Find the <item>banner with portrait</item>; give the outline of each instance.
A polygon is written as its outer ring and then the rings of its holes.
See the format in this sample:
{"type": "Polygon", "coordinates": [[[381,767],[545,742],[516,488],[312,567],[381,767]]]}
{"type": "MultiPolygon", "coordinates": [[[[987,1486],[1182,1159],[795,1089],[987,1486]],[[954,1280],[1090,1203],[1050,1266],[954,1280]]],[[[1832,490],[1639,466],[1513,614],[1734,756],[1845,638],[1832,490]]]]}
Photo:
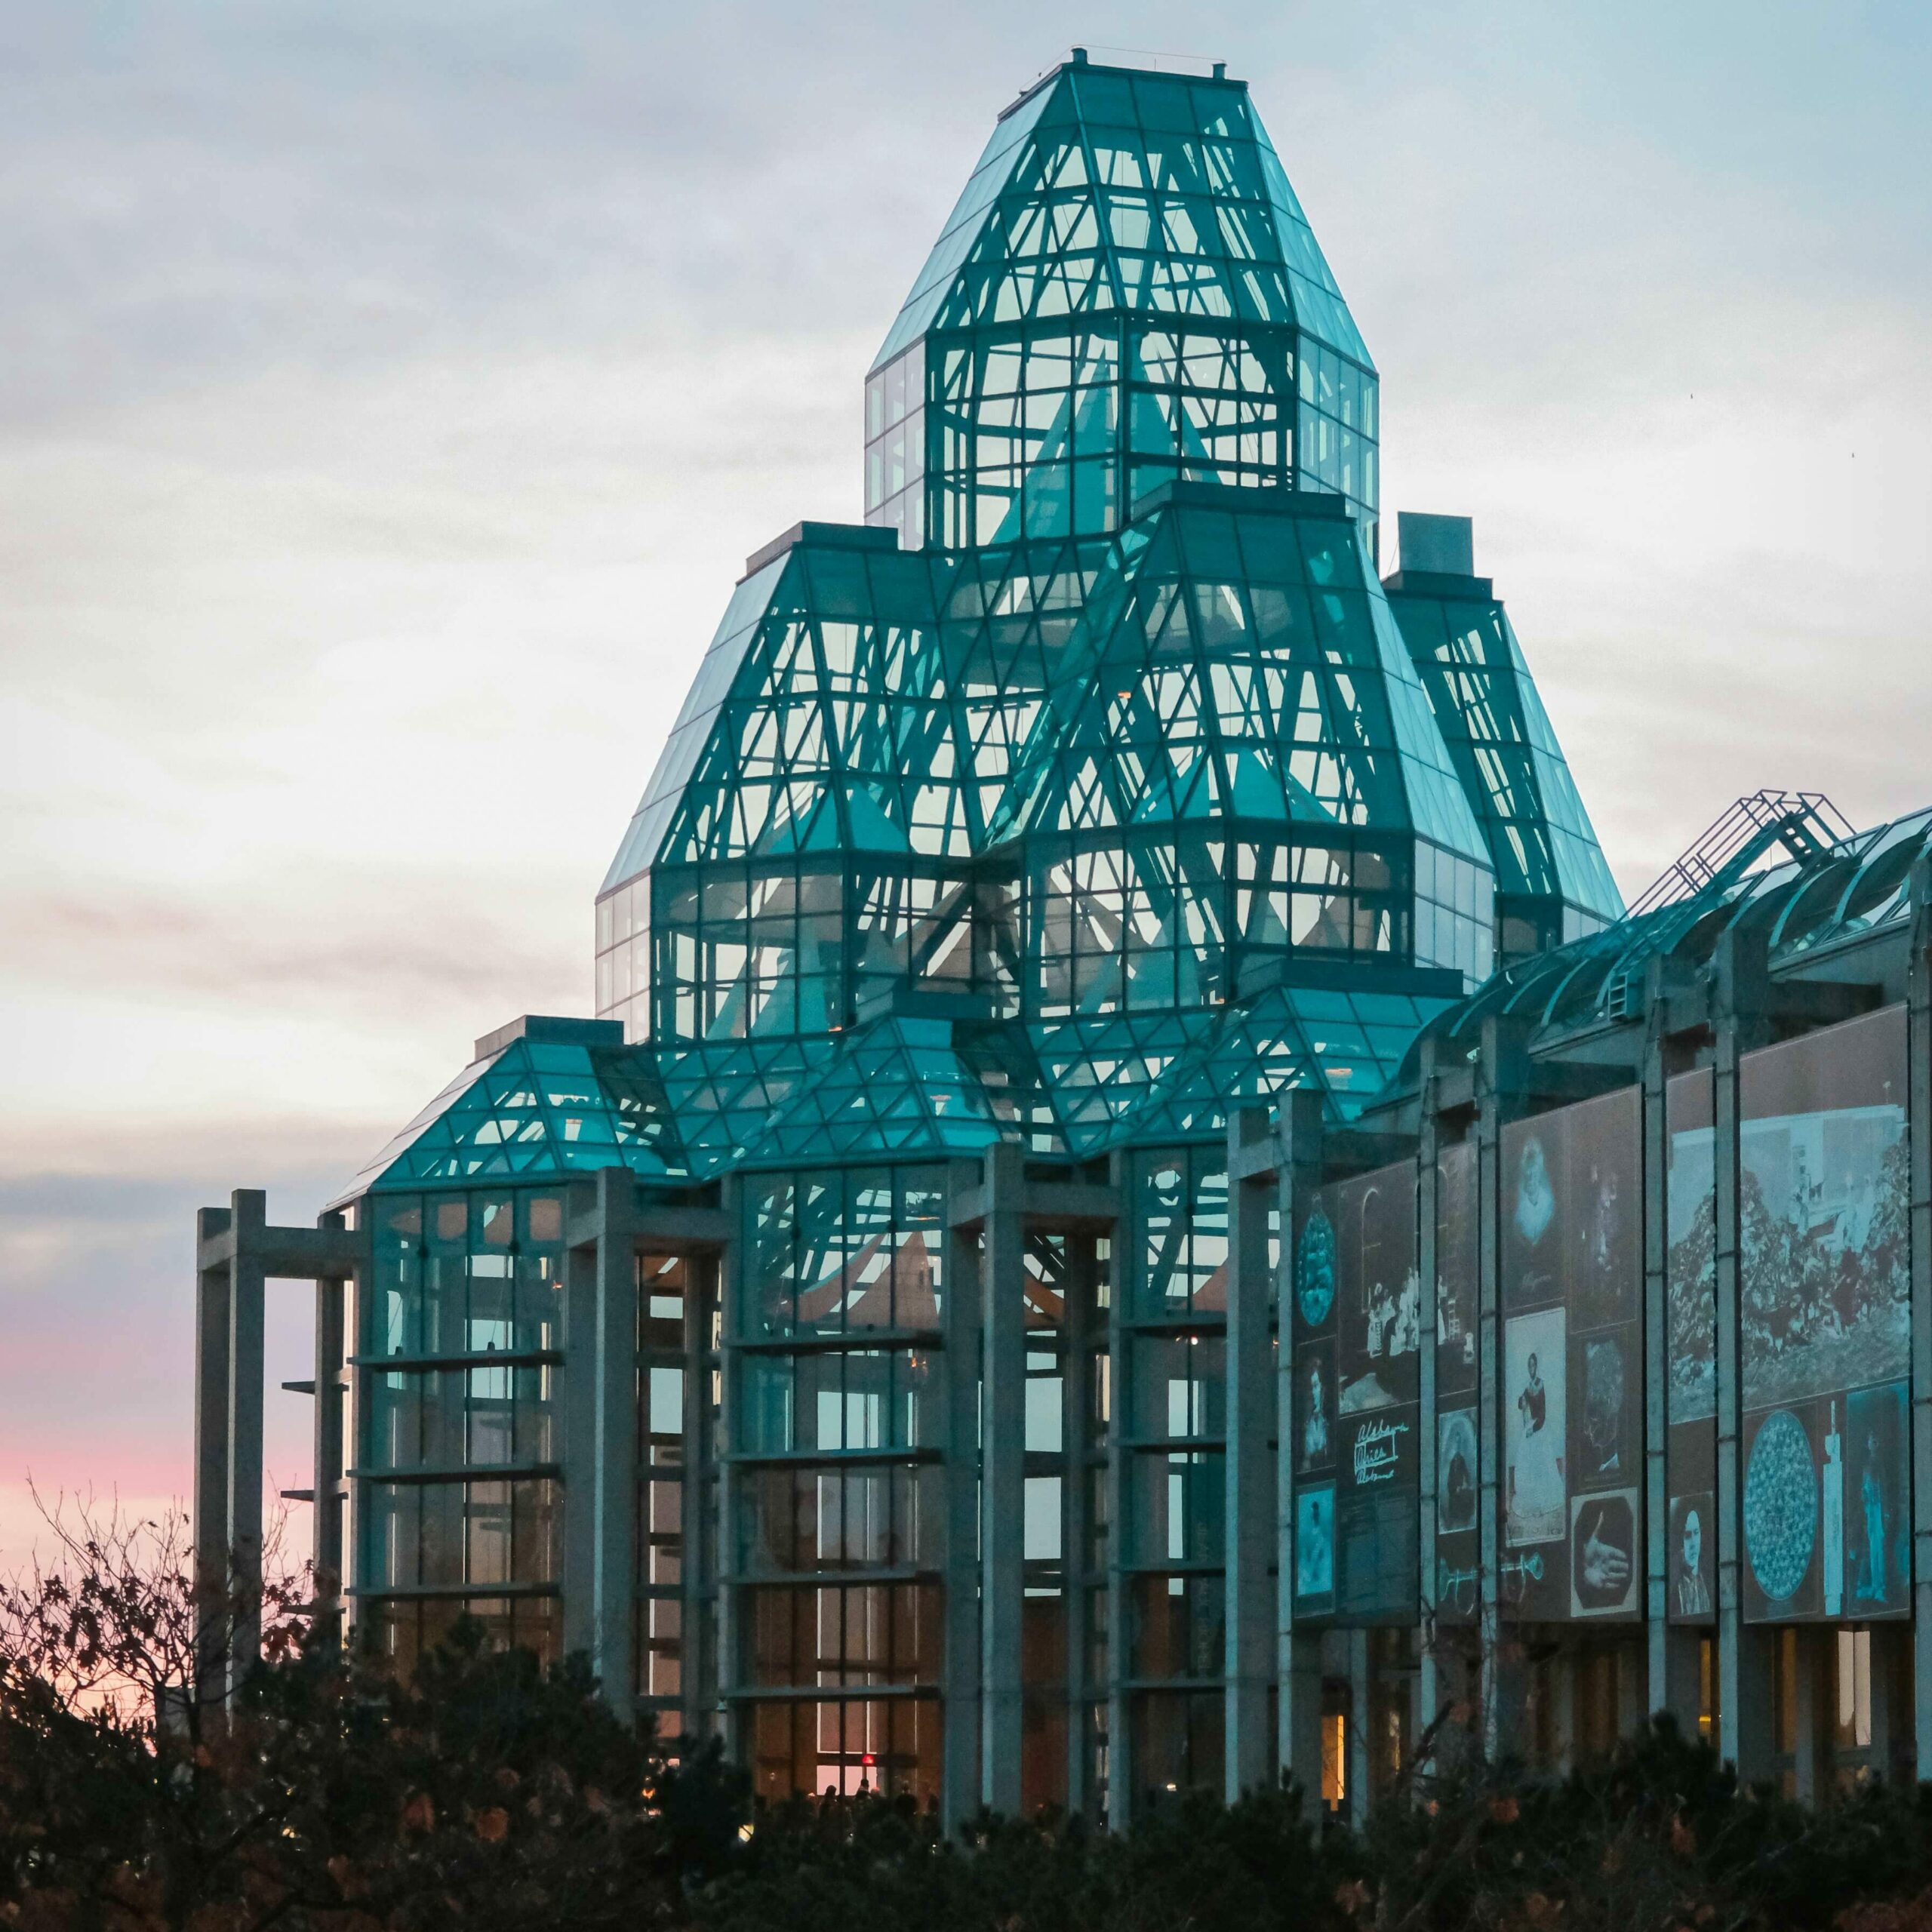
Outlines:
{"type": "Polygon", "coordinates": [[[1524,1620],[1636,1617],[1642,1556],[1641,1161],[1640,1091],[1632,1088],[1505,1126],[1502,1134],[1501,1288],[1504,1315],[1501,1407],[1503,1537],[1500,1593],[1506,1612],[1524,1620]]]}
{"type": "Polygon", "coordinates": [[[1666,1089],[1666,1476],[1669,1512],[1666,1549],[1667,1615],[1672,1621],[1707,1625],[1715,1621],[1716,1595],[1716,1343],[1714,1088],[1712,1072],[1703,1069],[1672,1078],[1666,1089]]]}
{"type": "MultiPolygon", "coordinates": [[[[1417,1235],[1417,1169],[1409,1161],[1323,1188],[1320,1208],[1332,1243],[1334,1511],[1336,1609],[1348,1622],[1413,1623],[1418,1601],[1420,1295],[1417,1235]]],[[[1315,1413],[1312,1382],[1305,1386],[1297,1344],[1297,1405],[1310,1420],[1315,1413]]]]}
{"type": "Polygon", "coordinates": [[[1438,1619],[1449,1623],[1474,1623],[1479,1603],[1479,1484],[1477,1158],[1474,1144],[1466,1142],[1441,1151],[1436,1178],[1436,1549],[1435,1594],[1438,1619]]]}

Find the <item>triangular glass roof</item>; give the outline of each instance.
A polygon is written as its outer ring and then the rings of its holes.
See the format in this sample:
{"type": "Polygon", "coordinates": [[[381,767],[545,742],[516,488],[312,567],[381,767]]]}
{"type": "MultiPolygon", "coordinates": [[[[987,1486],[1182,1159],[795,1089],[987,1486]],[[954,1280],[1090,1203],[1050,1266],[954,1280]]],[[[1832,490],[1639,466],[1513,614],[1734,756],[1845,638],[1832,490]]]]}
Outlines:
{"type": "Polygon", "coordinates": [[[423,1186],[561,1180],[621,1164],[641,1177],[673,1180],[689,1171],[669,1100],[648,1051],[519,1040],[469,1066],[362,1171],[344,1196],[423,1186]]]}
{"type": "Polygon", "coordinates": [[[1374,366],[1243,82],[1067,63],[1046,78],[1002,116],[872,365],[880,369],[927,334],[996,318],[1126,309],[1294,325],[1367,371],[1374,366]]]}

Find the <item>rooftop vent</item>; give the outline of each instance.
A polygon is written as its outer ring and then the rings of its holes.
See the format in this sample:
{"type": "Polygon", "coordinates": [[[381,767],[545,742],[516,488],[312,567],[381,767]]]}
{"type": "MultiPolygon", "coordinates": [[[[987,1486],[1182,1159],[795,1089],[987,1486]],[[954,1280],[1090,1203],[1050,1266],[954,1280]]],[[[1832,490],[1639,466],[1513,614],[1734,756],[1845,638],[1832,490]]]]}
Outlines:
{"type": "Polygon", "coordinates": [[[1397,516],[1398,561],[1401,571],[1466,577],[1474,576],[1472,520],[1469,517],[1403,512],[1397,516]]]}

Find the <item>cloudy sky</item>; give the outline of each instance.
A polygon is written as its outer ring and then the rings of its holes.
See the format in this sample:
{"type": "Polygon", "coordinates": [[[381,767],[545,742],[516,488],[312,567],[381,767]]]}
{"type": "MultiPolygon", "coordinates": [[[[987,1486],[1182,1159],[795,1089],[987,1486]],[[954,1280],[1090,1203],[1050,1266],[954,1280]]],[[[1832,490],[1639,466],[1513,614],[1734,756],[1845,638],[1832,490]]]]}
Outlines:
{"type": "MultiPolygon", "coordinates": [[[[0,0],[0,1567],[29,1543],[23,1481],[158,1498],[184,1487],[190,1407],[190,1214],[238,1184],[267,1186],[276,1220],[301,1220],[467,1057],[472,1038],[520,1012],[588,1011],[592,895],[745,554],[799,518],[858,516],[860,378],[1000,106],[1072,43],[1225,58],[1247,79],[1383,374],[1386,506],[1470,513],[1626,891],[1638,890],[1730,798],[1767,784],[1823,788],[1861,825],[1932,801],[1930,611],[1932,29],[1918,4],[1549,5],[1548,0],[1095,7],[986,0],[969,8],[371,0],[0,0]]],[[[283,1483],[306,1482],[303,1404],[273,1398],[269,1460],[283,1483]]],[[[272,1380],[303,1373],[303,1314],[292,1290],[273,1329],[272,1380]]]]}

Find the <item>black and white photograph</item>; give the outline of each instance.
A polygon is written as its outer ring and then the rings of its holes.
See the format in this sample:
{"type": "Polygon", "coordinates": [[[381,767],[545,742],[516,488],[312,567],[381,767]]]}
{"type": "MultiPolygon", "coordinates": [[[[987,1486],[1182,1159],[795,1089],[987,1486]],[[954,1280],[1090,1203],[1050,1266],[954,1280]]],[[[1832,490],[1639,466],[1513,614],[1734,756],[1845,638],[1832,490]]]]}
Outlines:
{"type": "Polygon", "coordinates": [[[1333,1467],[1337,1452],[1334,1351],[1333,1340],[1302,1343],[1295,1351],[1294,1378],[1296,1407],[1294,1420],[1295,1464],[1297,1474],[1333,1467]]]}
{"type": "Polygon", "coordinates": [[[1336,1491],[1333,1483],[1304,1486],[1297,1491],[1294,1536],[1294,1595],[1297,1608],[1315,1613],[1333,1607],[1335,1586],[1336,1530],[1336,1491]]]}
{"type": "Polygon", "coordinates": [[[1635,1480],[1639,1432],[1635,1425],[1639,1365],[1634,1355],[1635,1329],[1622,1328],[1572,1340],[1571,1346],[1577,1375],[1571,1448],[1576,1484],[1580,1487],[1623,1486],[1635,1480]]]}
{"type": "Polygon", "coordinates": [[[1420,1339],[1420,1282],[1417,1266],[1415,1168],[1404,1162],[1324,1191],[1335,1226],[1337,1261],[1339,1414],[1355,1414],[1415,1400],[1420,1339]]]}
{"type": "Polygon", "coordinates": [[[1635,1090],[1626,1090],[1562,1109],[1545,1119],[1562,1152],[1562,1192],[1566,1236],[1564,1284],[1574,1331],[1593,1329],[1635,1319],[1641,1287],[1639,1109],[1635,1090]]]}
{"type": "Polygon", "coordinates": [[[1641,1561],[1638,1531],[1638,1491],[1633,1489],[1579,1497],[1571,1504],[1570,1569],[1572,1614],[1579,1617],[1629,1614],[1635,1610],[1641,1561]]]}
{"type": "Polygon", "coordinates": [[[1437,1386],[1438,1394],[1457,1394],[1474,1389],[1477,1380],[1476,1189],[1475,1148],[1465,1143],[1445,1150],[1438,1162],[1436,1255],[1437,1287],[1437,1386]]]}
{"type": "Polygon", "coordinates": [[[1910,1577],[1909,1475],[1907,1383],[1900,1382],[1855,1392],[1846,1398],[1846,1485],[1844,1500],[1844,1615],[1850,1620],[1903,1614],[1909,1608],[1910,1577]]]}
{"type": "Polygon", "coordinates": [[[1505,1324],[1503,1417],[1505,1543],[1512,1548],[1561,1541],[1567,1532],[1565,1311],[1560,1308],[1510,1318],[1505,1324]]]}
{"type": "Polygon", "coordinates": [[[1675,1621],[1705,1622],[1714,1620],[1715,1604],[1715,1502],[1713,1493],[1702,1491],[1672,1499],[1667,1552],[1668,1617],[1675,1621]]]}
{"type": "Polygon", "coordinates": [[[1893,1380],[1906,1374],[1909,1357],[1909,1180],[1905,1129],[1905,1027],[1903,1009],[1890,1009],[1747,1056],[1740,1070],[1743,1248],[1740,1334],[1746,1406],[1770,1407],[1893,1380]]]}
{"type": "Polygon", "coordinates": [[[1475,1410],[1460,1409],[1442,1412],[1438,1417],[1437,1522],[1438,1534],[1454,1534],[1474,1530],[1477,1519],[1478,1454],[1475,1410]]]}
{"type": "Polygon", "coordinates": [[[1503,1297],[1507,1307],[1528,1307],[1555,1298],[1561,1292],[1564,1247],[1557,1190],[1561,1150],[1557,1148],[1558,1164],[1552,1164],[1548,1117],[1506,1127],[1503,1137],[1504,1201],[1503,1297]]]}

